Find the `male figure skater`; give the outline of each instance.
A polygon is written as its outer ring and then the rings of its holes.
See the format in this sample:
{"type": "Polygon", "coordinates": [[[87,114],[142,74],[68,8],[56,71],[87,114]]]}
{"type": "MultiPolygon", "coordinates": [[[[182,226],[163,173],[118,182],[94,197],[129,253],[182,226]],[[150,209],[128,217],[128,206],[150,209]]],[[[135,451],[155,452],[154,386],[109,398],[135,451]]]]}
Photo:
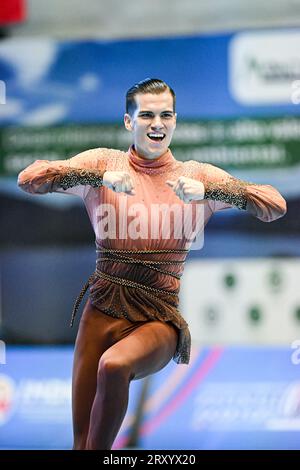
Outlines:
{"type": "Polygon", "coordinates": [[[59,192],[79,195],[83,199],[95,232],[97,252],[96,270],[89,279],[90,294],[83,312],[75,345],[72,397],[74,437],[74,449],[110,449],[120,428],[127,409],[130,380],[143,378],[160,370],[173,358],[176,363],[188,364],[190,352],[190,335],[188,326],[178,310],[178,294],[184,261],[191,244],[191,235],[200,212],[191,212],[190,232],[179,235],[180,211],[188,207],[201,208],[204,226],[215,211],[232,207],[245,210],[262,221],[269,222],[283,216],[286,211],[286,202],[273,186],[248,183],[235,178],[218,167],[193,161],[181,162],[174,158],[169,147],[176,124],[175,93],[166,83],[158,79],[146,79],[130,88],[126,96],[125,128],[132,133],[132,144],[127,152],[112,149],[98,148],[86,151],[68,160],[50,161],[37,160],[19,174],[18,183],[23,190],[36,194],[59,192]],[[174,218],[164,219],[160,206],[172,208],[174,218]]]}

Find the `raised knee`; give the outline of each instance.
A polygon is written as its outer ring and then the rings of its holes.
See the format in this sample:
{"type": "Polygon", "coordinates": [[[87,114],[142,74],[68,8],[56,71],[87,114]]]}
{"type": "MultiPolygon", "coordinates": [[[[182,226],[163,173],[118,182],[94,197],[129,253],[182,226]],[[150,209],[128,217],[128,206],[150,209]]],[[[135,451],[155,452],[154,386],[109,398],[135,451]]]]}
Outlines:
{"type": "Polygon", "coordinates": [[[111,380],[122,380],[127,381],[132,380],[134,374],[132,374],[130,366],[125,361],[120,358],[105,357],[105,355],[99,360],[98,373],[98,378],[101,379],[105,378],[111,380]]]}

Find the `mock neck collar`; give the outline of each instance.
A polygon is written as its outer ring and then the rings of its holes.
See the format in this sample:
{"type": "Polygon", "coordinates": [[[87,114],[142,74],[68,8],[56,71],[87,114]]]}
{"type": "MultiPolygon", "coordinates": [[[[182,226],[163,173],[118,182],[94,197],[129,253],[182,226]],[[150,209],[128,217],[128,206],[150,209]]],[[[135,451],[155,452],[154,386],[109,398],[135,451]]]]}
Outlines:
{"type": "Polygon", "coordinates": [[[148,159],[140,157],[137,153],[134,145],[131,145],[128,151],[129,158],[130,162],[136,171],[139,171],[150,174],[158,174],[162,172],[169,171],[176,161],[169,148],[163,155],[155,159],[148,159]]]}

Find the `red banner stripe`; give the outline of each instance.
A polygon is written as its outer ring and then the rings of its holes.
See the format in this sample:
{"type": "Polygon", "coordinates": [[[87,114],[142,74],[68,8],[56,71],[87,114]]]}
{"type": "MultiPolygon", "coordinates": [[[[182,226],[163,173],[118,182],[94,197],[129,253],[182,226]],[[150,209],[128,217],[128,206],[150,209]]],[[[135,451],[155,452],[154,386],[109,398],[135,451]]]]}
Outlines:
{"type": "Polygon", "coordinates": [[[25,20],[25,0],[1,0],[0,5],[0,25],[4,25],[8,23],[13,23],[20,22],[25,20]]]}

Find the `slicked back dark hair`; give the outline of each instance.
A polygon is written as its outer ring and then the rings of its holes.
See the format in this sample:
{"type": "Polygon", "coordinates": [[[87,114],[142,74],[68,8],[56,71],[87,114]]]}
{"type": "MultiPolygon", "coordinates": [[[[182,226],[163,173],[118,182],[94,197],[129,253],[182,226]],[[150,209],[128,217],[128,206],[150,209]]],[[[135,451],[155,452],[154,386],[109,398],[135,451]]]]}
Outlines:
{"type": "Polygon", "coordinates": [[[136,94],[147,94],[145,93],[159,94],[164,92],[168,90],[171,94],[173,98],[173,110],[175,113],[176,100],[176,96],[174,90],[162,80],[154,78],[147,78],[137,83],[128,90],[126,94],[126,113],[132,115],[136,109],[137,105],[135,98],[136,94]]]}

